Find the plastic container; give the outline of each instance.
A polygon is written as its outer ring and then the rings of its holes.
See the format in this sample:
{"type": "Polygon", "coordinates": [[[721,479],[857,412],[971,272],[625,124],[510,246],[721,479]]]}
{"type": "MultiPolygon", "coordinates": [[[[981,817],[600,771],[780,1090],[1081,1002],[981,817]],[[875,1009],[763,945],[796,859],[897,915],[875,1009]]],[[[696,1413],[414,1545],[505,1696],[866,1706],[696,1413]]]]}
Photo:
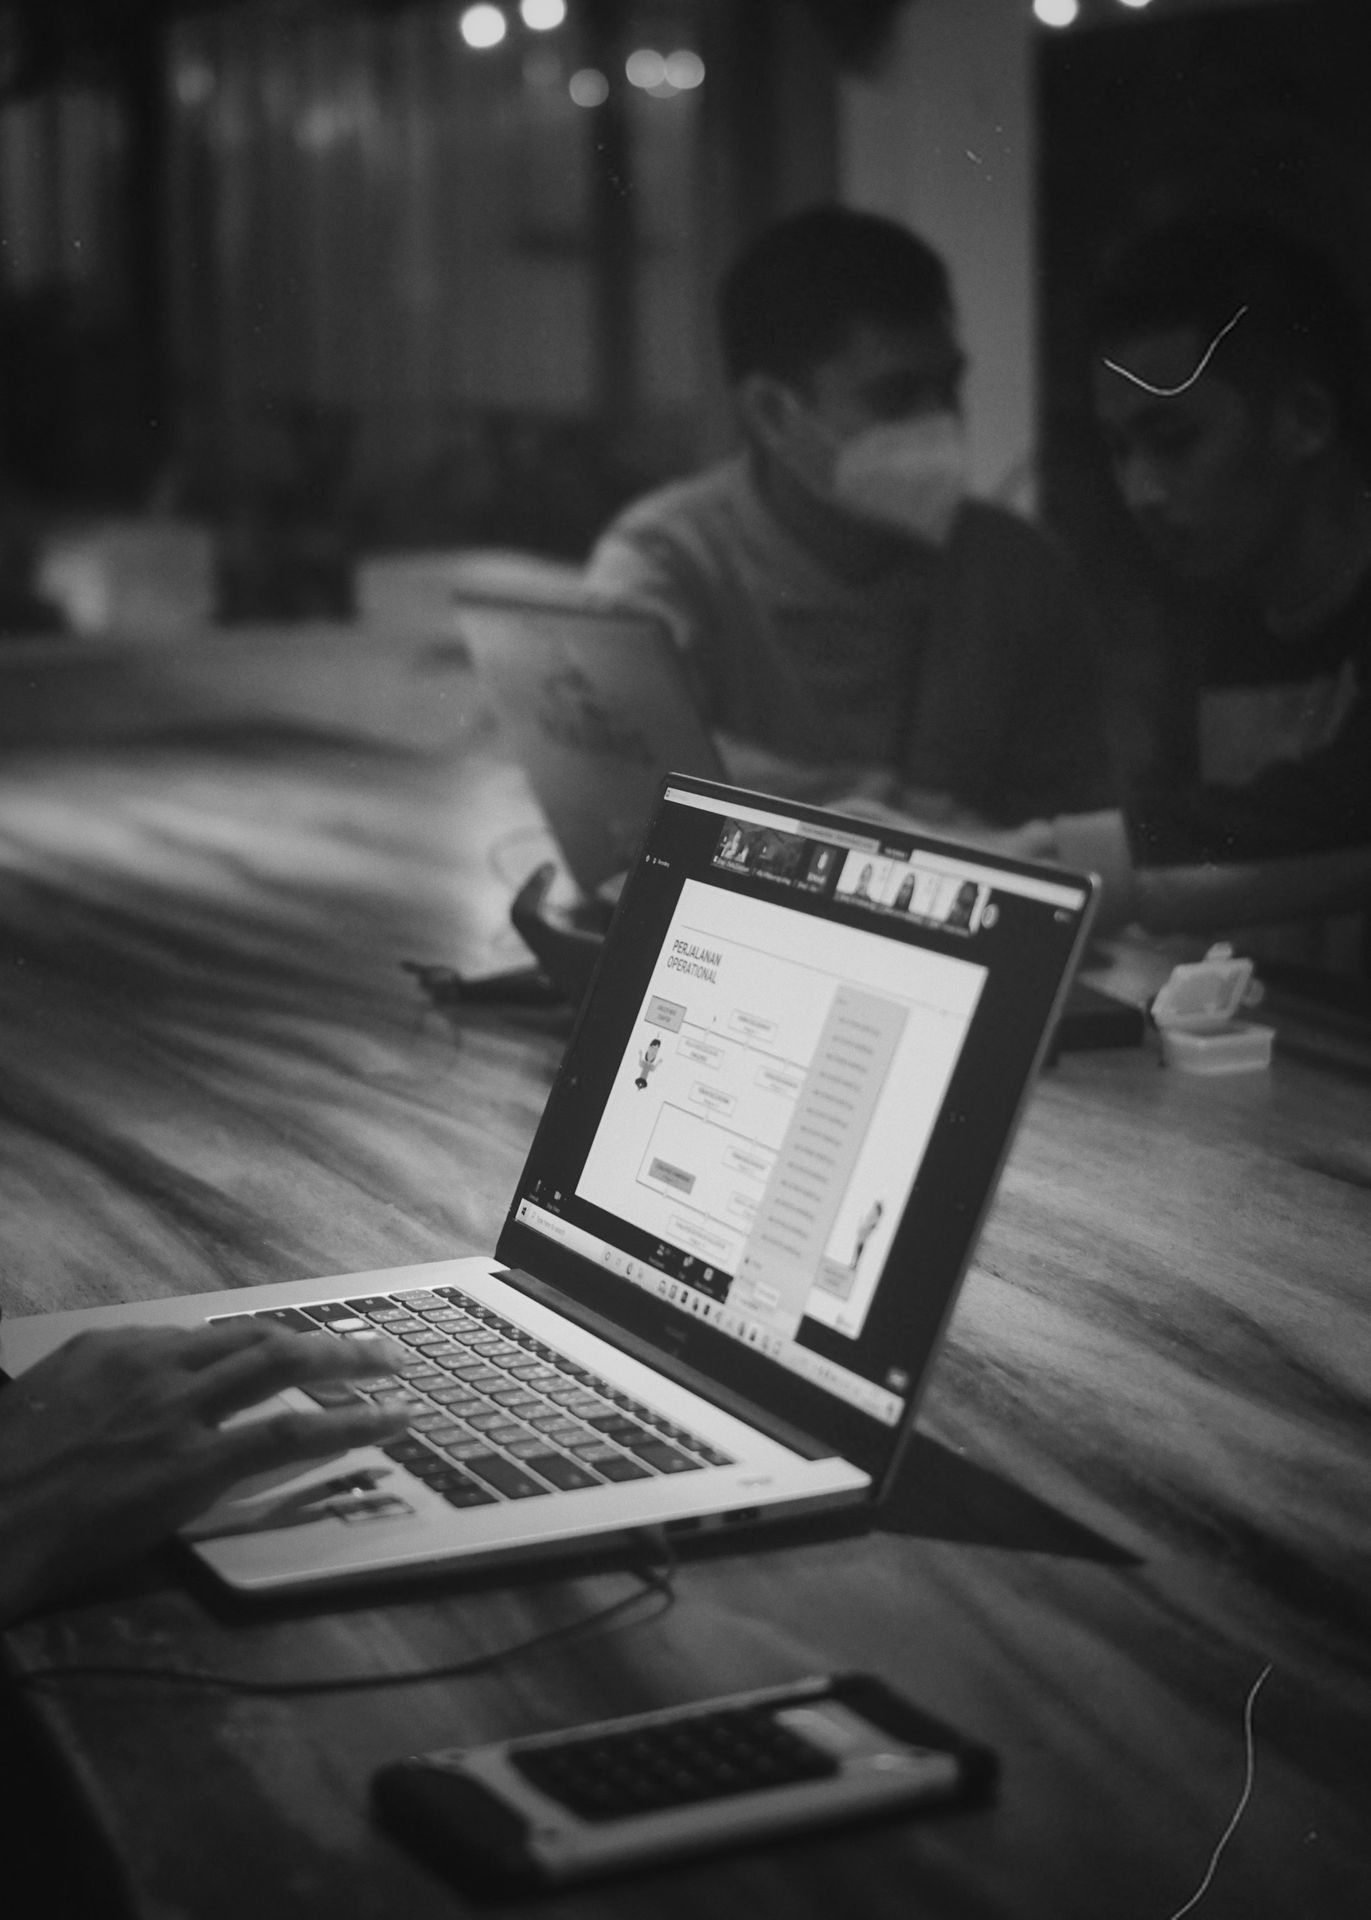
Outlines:
{"type": "Polygon", "coordinates": [[[1274,1030],[1268,1026],[1246,1021],[1227,1021],[1207,1031],[1173,1027],[1160,1028],[1163,1061],[1167,1065],[1190,1073],[1212,1075],[1256,1070],[1270,1067],[1274,1030]]]}
{"type": "Polygon", "coordinates": [[[1252,960],[1235,958],[1226,942],[1211,947],[1203,961],[1176,966],[1152,1003],[1151,1014],[1160,1034],[1163,1063],[1187,1072],[1211,1075],[1258,1070],[1270,1066],[1274,1030],[1267,1026],[1234,1017],[1241,1006],[1254,1004],[1260,997],[1261,987],[1254,982],[1252,960]]]}

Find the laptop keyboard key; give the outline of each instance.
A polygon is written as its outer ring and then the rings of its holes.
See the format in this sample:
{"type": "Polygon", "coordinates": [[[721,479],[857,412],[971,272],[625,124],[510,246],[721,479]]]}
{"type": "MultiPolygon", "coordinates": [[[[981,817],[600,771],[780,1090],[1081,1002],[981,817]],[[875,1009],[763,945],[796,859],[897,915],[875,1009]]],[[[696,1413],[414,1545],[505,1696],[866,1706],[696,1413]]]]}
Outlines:
{"type": "Polygon", "coordinates": [[[407,1462],[408,1472],[430,1486],[455,1470],[450,1463],[440,1458],[435,1454],[430,1454],[427,1459],[407,1462]]]}
{"type": "Polygon", "coordinates": [[[385,1395],[398,1402],[414,1398],[408,1382],[399,1376],[393,1374],[372,1376],[349,1383],[355,1393],[370,1399],[379,1400],[385,1395]]]}
{"type": "Polygon", "coordinates": [[[482,1436],[449,1441],[443,1444],[442,1453],[449,1461],[464,1462],[475,1457],[488,1455],[490,1451],[490,1441],[482,1436]]]}
{"type": "Polygon", "coordinates": [[[468,1458],[464,1463],[465,1467],[506,1498],[517,1499],[546,1493],[546,1486],[500,1455],[489,1453],[468,1458]]]}
{"type": "Polygon", "coordinates": [[[251,1317],[255,1320],[263,1321],[282,1326],[294,1331],[315,1333],[319,1331],[318,1325],[303,1312],[295,1308],[285,1307],[276,1309],[260,1309],[253,1312],[251,1317]]]}
{"type": "Polygon", "coordinates": [[[525,1464],[559,1490],[569,1490],[601,1484],[600,1477],[587,1466],[564,1455],[545,1453],[527,1456],[525,1464]]]}
{"type": "Polygon", "coordinates": [[[646,1429],[621,1415],[590,1416],[585,1423],[620,1444],[629,1445],[635,1441],[649,1437],[646,1429]]]}
{"type": "Polygon", "coordinates": [[[311,1321],[334,1332],[345,1333],[370,1330],[370,1323],[344,1303],[326,1302],[311,1305],[303,1310],[311,1321]]]}
{"type": "Polygon", "coordinates": [[[414,1463],[423,1464],[436,1458],[433,1449],[417,1438],[404,1435],[398,1439],[383,1446],[380,1450],[385,1456],[407,1467],[414,1463]]]}
{"type": "Polygon", "coordinates": [[[644,1461],[657,1472],[665,1475],[700,1469],[701,1463],[654,1437],[646,1437],[638,1442],[626,1442],[636,1457],[644,1461]]]}
{"type": "Polygon", "coordinates": [[[487,1405],[485,1398],[462,1383],[451,1383],[426,1389],[430,1396],[437,1404],[460,1410],[464,1412],[484,1409],[487,1405]]]}
{"type": "Polygon", "coordinates": [[[576,1450],[583,1462],[607,1480],[618,1482],[650,1477],[649,1469],[638,1461],[623,1454],[613,1453],[607,1448],[600,1452],[576,1450]]]}
{"type": "Polygon", "coordinates": [[[323,1409],[335,1408],[363,1403],[363,1396],[347,1381],[321,1381],[303,1385],[299,1390],[323,1409]]]}
{"type": "Polygon", "coordinates": [[[495,1494],[464,1476],[460,1481],[438,1483],[434,1488],[448,1504],[461,1509],[497,1503],[495,1494]]]}

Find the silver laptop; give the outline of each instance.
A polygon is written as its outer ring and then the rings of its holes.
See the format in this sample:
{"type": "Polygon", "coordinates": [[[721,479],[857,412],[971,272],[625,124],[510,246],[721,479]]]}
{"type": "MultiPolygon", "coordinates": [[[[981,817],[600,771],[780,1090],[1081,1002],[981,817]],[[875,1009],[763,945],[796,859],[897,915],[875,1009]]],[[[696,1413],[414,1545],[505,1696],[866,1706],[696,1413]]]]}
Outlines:
{"type": "Polygon", "coordinates": [[[671,774],[623,893],[493,1256],[8,1321],[0,1327],[0,1365],[17,1374],[79,1329],[140,1323],[190,1324],[250,1312],[341,1335],[379,1326],[410,1350],[400,1377],[351,1391],[409,1391],[424,1407],[401,1440],[242,1485],[185,1532],[197,1555],[235,1590],[262,1595],[616,1543],[649,1526],[684,1532],[879,1500],[890,1483],[1092,908],[1092,880],[671,774]]]}
{"type": "Polygon", "coordinates": [[[454,602],[458,633],[496,707],[510,748],[521,764],[571,874],[586,896],[629,867],[639,850],[664,774],[670,770],[722,780],[723,765],[695,705],[677,648],[663,623],[648,616],[569,601],[562,604],[459,593],[454,602]]]}

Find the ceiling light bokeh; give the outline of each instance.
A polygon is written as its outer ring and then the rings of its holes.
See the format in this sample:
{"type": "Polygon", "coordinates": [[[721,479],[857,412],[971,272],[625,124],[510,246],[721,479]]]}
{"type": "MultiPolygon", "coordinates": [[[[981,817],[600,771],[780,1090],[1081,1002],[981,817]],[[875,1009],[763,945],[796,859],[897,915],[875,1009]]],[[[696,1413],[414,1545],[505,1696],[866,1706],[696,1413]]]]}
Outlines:
{"type": "Polygon", "coordinates": [[[520,0],[520,16],[525,26],[536,32],[551,31],[562,25],[566,18],[567,8],[564,0],[520,0]]]}
{"type": "Polygon", "coordinates": [[[625,76],[632,86],[645,90],[650,90],[661,85],[666,77],[666,62],[662,53],[646,48],[639,48],[629,54],[625,62],[625,76]]]}
{"type": "Polygon", "coordinates": [[[691,49],[681,49],[668,54],[664,64],[664,78],[669,86],[679,91],[689,91],[701,85],[705,77],[705,66],[700,56],[691,49]]]}
{"type": "Polygon", "coordinates": [[[594,108],[603,105],[609,94],[608,80],[602,72],[594,68],[585,68],[574,72],[568,83],[568,91],[574,104],[584,108],[594,108]]]}
{"type": "Polygon", "coordinates": [[[464,9],[457,19],[458,30],[465,43],[475,50],[486,50],[500,44],[506,36],[508,24],[500,7],[487,4],[477,4],[464,9]]]}

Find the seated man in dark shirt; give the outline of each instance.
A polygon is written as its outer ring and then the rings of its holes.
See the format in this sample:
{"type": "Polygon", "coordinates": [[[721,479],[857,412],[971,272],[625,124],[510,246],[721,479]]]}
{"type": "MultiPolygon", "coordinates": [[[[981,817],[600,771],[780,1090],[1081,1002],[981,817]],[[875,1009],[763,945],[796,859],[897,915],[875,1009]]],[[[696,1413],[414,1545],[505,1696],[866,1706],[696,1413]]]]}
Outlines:
{"type": "Polygon", "coordinates": [[[1108,914],[1159,929],[1240,929],[1361,909],[1371,895],[1371,408],[1368,398],[1366,341],[1355,304],[1319,253],[1263,221],[1214,215],[1143,235],[1119,256],[1100,291],[1093,320],[1095,406],[1124,502],[1156,556],[1184,590],[1196,617],[1182,730],[1190,777],[1131,793],[1121,809],[1041,823],[1019,835],[1021,849],[1092,867],[1105,877],[1108,914]]]}
{"type": "Polygon", "coordinates": [[[964,363],[945,264],[926,244],[892,221],[837,207],[817,207],[766,231],[727,273],[719,296],[722,347],[744,445],[739,455],[635,503],[605,533],[590,560],[586,583],[595,594],[658,612],[678,639],[731,774],[741,782],[797,797],[832,799],[859,793],[936,822],[1009,822],[1098,803],[1108,794],[1093,631],[1072,571],[1055,548],[1024,519],[965,495],[960,397],[964,363]]]}

